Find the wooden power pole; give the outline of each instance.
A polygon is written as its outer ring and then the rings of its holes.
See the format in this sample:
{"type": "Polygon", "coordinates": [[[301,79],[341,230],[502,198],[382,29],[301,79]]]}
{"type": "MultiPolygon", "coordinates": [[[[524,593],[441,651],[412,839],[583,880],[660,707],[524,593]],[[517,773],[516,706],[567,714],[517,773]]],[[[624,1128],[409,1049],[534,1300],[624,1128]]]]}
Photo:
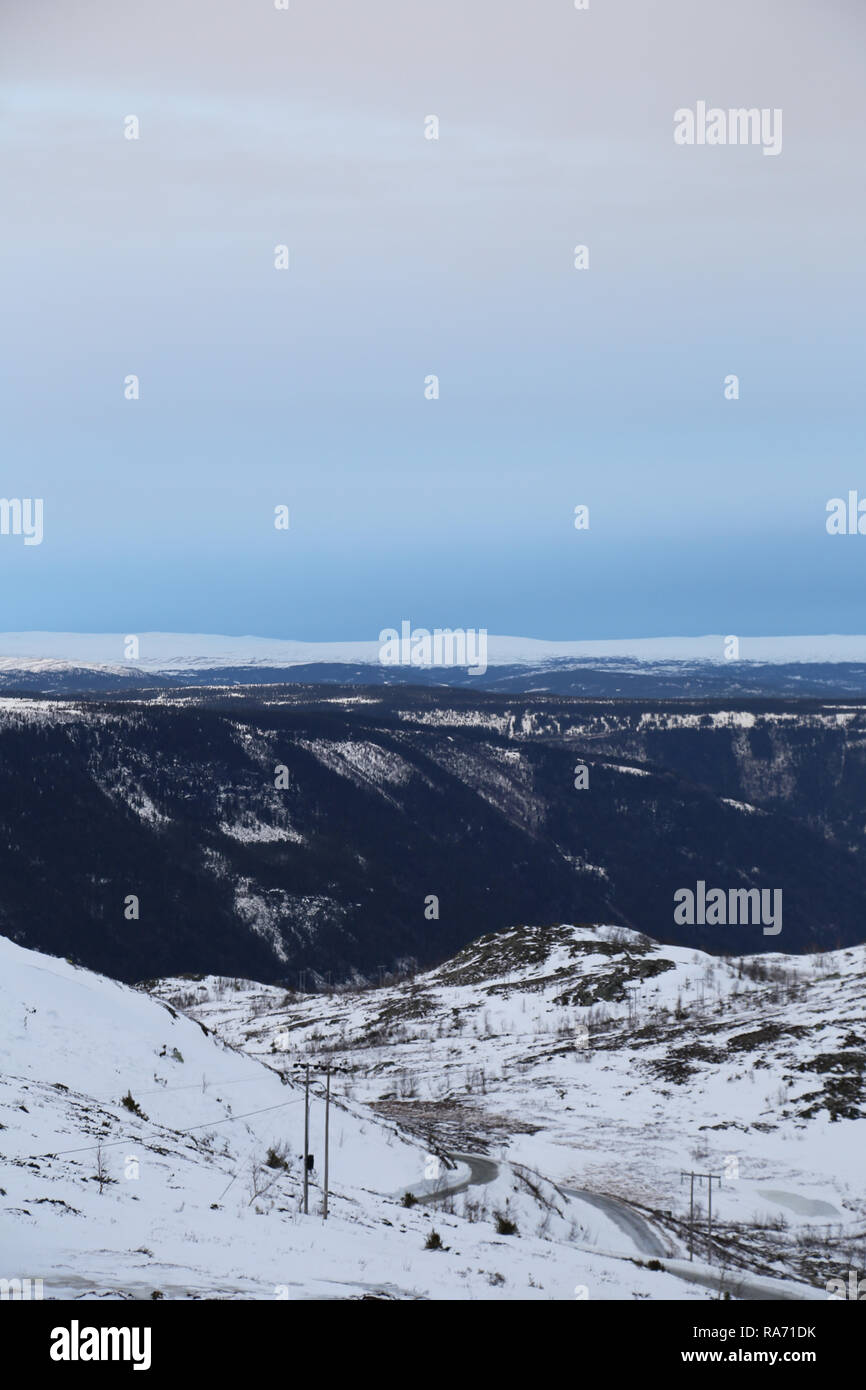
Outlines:
{"type": "Polygon", "coordinates": [[[303,1187],[303,1206],[304,1214],[308,1214],[309,1167],[308,1163],[309,1145],[309,1062],[305,1069],[305,1111],[304,1134],[304,1164],[303,1187]]]}
{"type": "Polygon", "coordinates": [[[690,1181],[690,1204],[689,1227],[689,1260],[693,1261],[693,1242],[694,1220],[694,1181],[696,1176],[694,1172],[686,1173],[681,1171],[681,1183],[683,1178],[689,1177],[690,1181]]]}
{"type": "Polygon", "coordinates": [[[689,1251],[689,1259],[693,1260],[694,1230],[694,1183],[696,1178],[703,1183],[705,1179],[708,1183],[708,1260],[711,1254],[710,1244],[712,1237],[712,1182],[721,1183],[721,1176],[708,1173],[696,1173],[692,1171],[688,1173],[681,1172],[681,1182],[684,1177],[689,1177],[690,1181],[689,1251]]]}
{"type": "Polygon", "coordinates": [[[721,1176],[710,1174],[700,1175],[707,1178],[708,1184],[708,1259],[711,1254],[710,1244],[712,1237],[712,1182],[715,1181],[720,1184],[721,1180],[721,1176]]]}
{"type": "Polygon", "coordinates": [[[330,1064],[326,1070],[325,1124],[324,1143],[325,1147],[324,1156],[324,1184],[323,1219],[327,1219],[328,1215],[329,1181],[329,1117],[330,1095],[330,1064]]]}

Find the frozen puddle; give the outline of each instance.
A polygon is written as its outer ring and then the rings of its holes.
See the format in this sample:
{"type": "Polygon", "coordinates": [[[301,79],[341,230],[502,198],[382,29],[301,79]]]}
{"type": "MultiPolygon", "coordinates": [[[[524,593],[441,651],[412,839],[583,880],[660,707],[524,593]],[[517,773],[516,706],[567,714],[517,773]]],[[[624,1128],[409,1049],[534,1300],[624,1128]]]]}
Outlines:
{"type": "Polygon", "coordinates": [[[815,1199],[810,1199],[797,1194],[777,1190],[759,1189],[759,1195],[802,1216],[838,1216],[839,1212],[833,1205],[827,1202],[815,1199]]]}

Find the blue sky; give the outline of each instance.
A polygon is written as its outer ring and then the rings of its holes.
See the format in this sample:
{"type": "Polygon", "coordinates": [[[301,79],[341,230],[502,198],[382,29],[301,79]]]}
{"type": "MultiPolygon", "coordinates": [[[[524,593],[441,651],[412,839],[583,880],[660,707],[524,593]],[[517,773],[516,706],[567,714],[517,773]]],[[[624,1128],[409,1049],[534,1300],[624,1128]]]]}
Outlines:
{"type": "Polygon", "coordinates": [[[96,0],[0,17],[4,102],[0,160],[11,207],[4,238],[3,496],[44,498],[46,539],[36,548],[0,535],[1,629],[218,631],[310,639],[368,639],[401,620],[559,639],[736,633],[862,632],[866,537],[828,537],[825,502],[866,484],[862,365],[864,360],[862,14],[856,5],[739,0],[722,7],[595,0],[584,14],[563,3],[391,4],[293,4],[289,13],[188,0],[128,12],[96,0]],[[679,148],[672,143],[673,111],[698,101],[783,108],[784,144],[778,159],[753,148],[679,148]],[[273,270],[275,244],[290,245],[291,270],[273,270]],[[573,270],[572,247],[590,246],[590,270],[573,270]],[[273,507],[290,506],[291,530],[273,530],[273,507]],[[140,376],[141,400],[122,399],[126,374],[140,376]],[[589,532],[572,527],[575,504],[590,505],[589,532]],[[426,114],[439,114],[440,141],[423,139],[426,114]],[[127,113],[141,119],[140,141],[122,138],[127,113]],[[426,374],[440,376],[440,399],[424,400],[426,374]],[[722,382],[740,376],[740,400],[725,401],[722,382]]]}

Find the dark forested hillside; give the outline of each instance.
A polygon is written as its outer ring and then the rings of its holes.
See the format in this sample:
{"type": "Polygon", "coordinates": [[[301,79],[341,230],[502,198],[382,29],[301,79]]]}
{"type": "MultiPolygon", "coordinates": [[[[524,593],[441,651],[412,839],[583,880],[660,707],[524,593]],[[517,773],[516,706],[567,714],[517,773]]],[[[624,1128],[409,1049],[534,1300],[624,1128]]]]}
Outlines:
{"type": "Polygon", "coordinates": [[[863,941],[866,711],[860,704],[577,700],[554,696],[507,696],[450,690],[280,687],[184,690],[136,700],[4,700],[0,712],[0,931],[23,944],[61,954],[126,980],[197,970],[295,982],[300,968],[339,978],[407,963],[433,964],[478,935],[526,921],[603,921],[631,926],[660,939],[722,952],[827,948],[863,941]],[[785,915],[780,936],[765,936],[759,925],[675,927],[672,895],[702,879],[710,887],[782,889],[785,915]],[[574,787],[579,764],[589,785],[574,787]]]}

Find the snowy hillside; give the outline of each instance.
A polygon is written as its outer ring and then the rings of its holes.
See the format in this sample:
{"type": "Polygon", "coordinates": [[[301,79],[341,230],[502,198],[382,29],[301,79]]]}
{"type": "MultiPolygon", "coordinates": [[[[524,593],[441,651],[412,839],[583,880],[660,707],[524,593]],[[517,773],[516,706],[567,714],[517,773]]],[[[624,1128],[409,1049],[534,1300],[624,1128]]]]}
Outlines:
{"type": "Polygon", "coordinates": [[[242,1054],[200,1025],[150,996],[0,938],[0,1234],[4,1278],[42,1279],[46,1298],[210,1297],[284,1299],[380,1297],[570,1299],[576,1296],[706,1298],[709,1290],[615,1253],[599,1253],[616,1233],[594,1208],[565,1194],[525,1166],[502,1164],[485,1170],[477,1158],[453,1165],[426,1152],[427,1145],[399,1134],[394,1121],[345,1098],[345,1077],[335,1076],[337,1099],[331,1110],[331,1209],[326,1222],[321,1213],[323,1107],[318,1079],[311,1120],[311,1149],[316,1155],[308,1216],[301,1212],[302,1102],[301,1090],[270,1067],[292,1072],[280,1050],[264,1062],[242,1054]],[[463,1185],[464,1193],[427,1206],[424,1196],[463,1185]],[[444,1249],[427,1248],[435,1229],[444,1249]],[[403,1205],[409,1189],[423,1200],[403,1205]]]}
{"type": "MultiPolygon", "coordinates": [[[[713,1188],[714,1240],[709,1248],[701,1235],[697,1250],[714,1268],[801,1279],[816,1289],[866,1256],[866,1086],[866,946],[809,958],[777,955],[721,959],[683,948],[661,946],[624,929],[561,927],[519,929],[481,938],[440,968],[389,988],[307,997],[224,979],[163,981],[159,992],[256,1056],[288,1062],[327,1055],[345,1071],[347,1094],[418,1134],[424,1141],[526,1165],[565,1188],[602,1195],[646,1219],[669,1252],[686,1248],[689,1189],[680,1172],[717,1173],[723,1181],[713,1188]]],[[[706,1228],[706,1185],[698,1185],[701,1232],[706,1228]]]]}

